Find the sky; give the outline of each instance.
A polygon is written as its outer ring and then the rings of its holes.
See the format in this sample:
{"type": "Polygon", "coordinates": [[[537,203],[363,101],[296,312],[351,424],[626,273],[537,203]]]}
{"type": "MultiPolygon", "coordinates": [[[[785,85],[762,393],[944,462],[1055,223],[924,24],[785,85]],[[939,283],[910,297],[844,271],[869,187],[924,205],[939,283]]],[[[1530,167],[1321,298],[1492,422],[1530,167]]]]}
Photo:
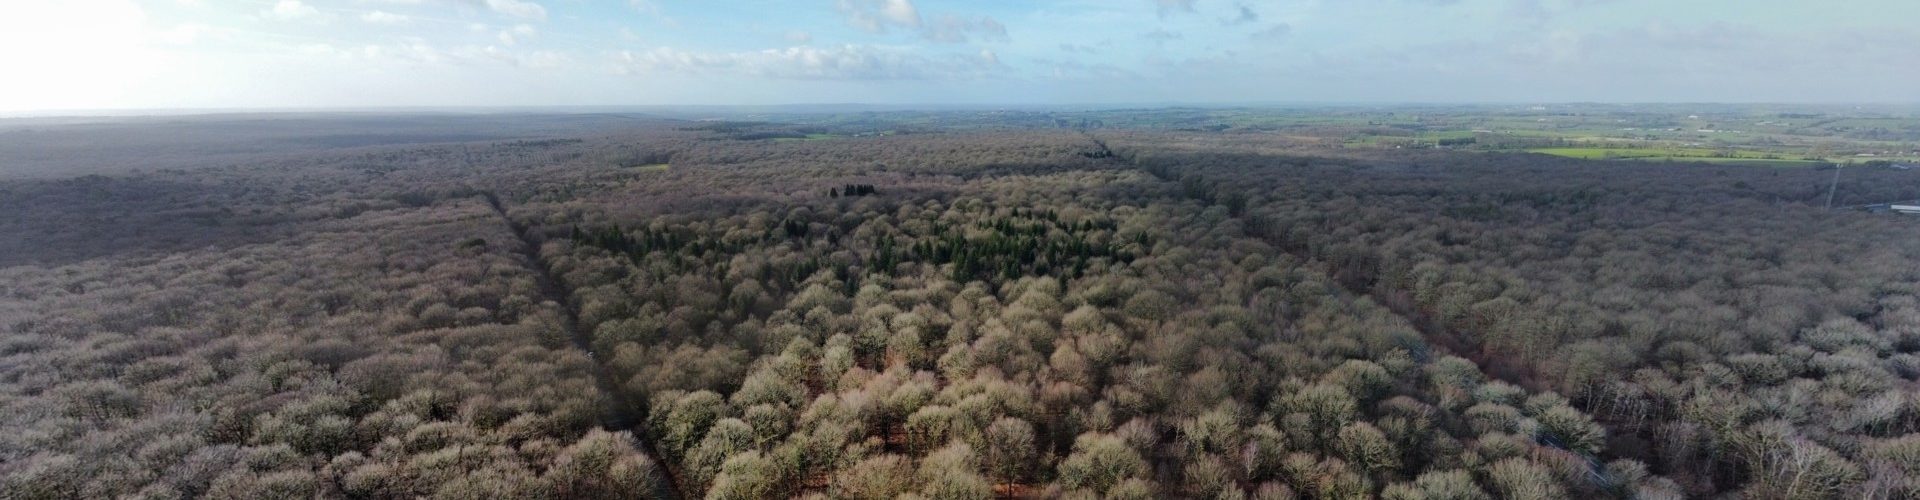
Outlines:
{"type": "Polygon", "coordinates": [[[1585,102],[1920,102],[1920,0],[418,0],[6,0],[0,3],[0,112],[59,110],[820,104],[855,103],[904,105],[1585,102]]]}

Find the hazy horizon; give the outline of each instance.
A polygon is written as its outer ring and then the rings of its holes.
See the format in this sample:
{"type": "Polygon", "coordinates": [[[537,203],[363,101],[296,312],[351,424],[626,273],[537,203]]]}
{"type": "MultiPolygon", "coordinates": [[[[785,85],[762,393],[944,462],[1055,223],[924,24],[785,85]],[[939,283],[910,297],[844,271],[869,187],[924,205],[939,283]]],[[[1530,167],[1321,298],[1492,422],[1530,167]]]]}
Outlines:
{"type": "Polygon", "coordinates": [[[1064,103],[857,103],[707,104],[580,105],[546,106],[536,105],[476,106],[415,106],[131,108],[0,110],[0,120],[117,119],[283,115],[292,116],[357,115],[482,115],[656,114],[669,115],[712,111],[720,116],[748,114],[788,114],[805,115],[860,112],[867,113],[924,113],[979,111],[1078,112],[1191,109],[1234,109],[1279,111],[1352,110],[1418,111],[1424,109],[1467,109],[1542,108],[1524,111],[1552,111],[1568,107],[1606,106],[1633,109],[1670,110],[1692,106],[1752,109],[1863,111],[1898,114],[1920,112],[1920,102],[1748,102],[1728,101],[1672,102],[1542,101],[1490,102],[1327,102],[1162,102],[1064,103]]]}
{"type": "Polygon", "coordinates": [[[1920,4],[1883,0],[1835,3],[1706,1],[1676,4],[1638,0],[1410,0],[1318,1],[1130,0],[965,3],[945,0],[822,0],[814,2],[687,2],[668,0],[263,0],[216,2],[205,0],[25,0],[0,21],[0,49],[14,74],[32,76],[0,84],[0,112],[10,116],[80,111],[109,111],[815,105],[838,102],[883,106],[1053,106],[1431,103],[1920,103],[1920,29],[1894,20],[1920,18],[1920,4]]]}

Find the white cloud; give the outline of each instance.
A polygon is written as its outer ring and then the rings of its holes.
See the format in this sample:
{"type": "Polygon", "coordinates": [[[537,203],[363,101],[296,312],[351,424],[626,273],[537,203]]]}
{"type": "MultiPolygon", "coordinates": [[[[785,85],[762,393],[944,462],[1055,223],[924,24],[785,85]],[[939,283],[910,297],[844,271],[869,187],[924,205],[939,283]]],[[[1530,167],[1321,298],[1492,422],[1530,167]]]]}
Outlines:
{"type": "Polygon", "coordinates": [[[495,36],[504,44],[510,46],[516,45],[520,42],[537,36],[538,30],[532,26],[527,24],[519,24],[512,27],[499,31],[495,36]]]}
{"type": "Polygon", "coordinates": [[[920,27],[922,22],[917,9],[910,0],[838,0],[838,9],[848,16],[848,23],[867,32],[884,33],[891,26],[914,28],[920,27]]]}
{"type": "Polygon", "coordinates": [[[515,60],[515,64],[520,66],[538,69],[550,69],[564,67],[572,63],[572,57],[566,54],[552,51],[535,51],[518,56],[515,60]]]}
{"type": "Polygon", "coordinates": [[[521,0],[484,0],[485,5],[490,9],[502,14],[525,19],[544,21],[547,17],[547,10],[539,4],[534,2],[521,0]]]}
{"type": "Polygon", "coordinates": [[[564,53],[549,51],[519,51],[492,45],[467,45],[447,47],[433,44],[426,40],[415,38],[387,44],[367,44],[356,47],[341,47],[325,43],[311,43],[290,48],[302,54],[350,61],[355,64],[374,64],[412,66],[480,67],[501,65],[533,69],[549,69],[563,67],[571,63],[572,58],[564,53]]]}
{"type": "Polygon", "coordinates": [[[949,54],[930,55],[904,48],[851,45],[824,48],[802,47],[735,52],[700,52],[663,47],[642,51],[624,51],[616,54],[617,72],[629,74],[743,75],[776,79],[811,80],[963,80],[984,78],[1004,69],[992,51],[983,51],[977,55],[949,54]]]}
{"type": "Polygon", "coordinates": [[[384,10],[375,10],[377,12],[361,13],[361,21],[366,21],[375,25],[405,25],[405,23],[413,23],[413,17],[408,17],[403,13],[384,12],[384,10]]]}
{"type": "Polygon", "coordinates": [[[298,20],[319,18],[323,15],[319,10],[298,0],[279,0],[275,5],[263,13],[268,17],[281,20],[298,20]]]}
{"type": "Polygon", "coordinates": [[[1006,27],[998,21],[988,16],[968,17],[951,14],[942,14],[934,16],[929,20],[923,17],[911,0],[838,0],[837,8],[846,18],[848,24],[868,33],[886,33],[892,28],[903,28],[916,31],[925,39],[940,43],[966,43],[976,38],[986,41],[1005,42],[1009,40],[1006,27]]]}
{"type": "Polygon", "coordinates": [[[450,54],[422,40],[415,39],[393,44],[381,45],[370,44],[361,47],[358,52],[348,54],[379,62],[402,62],[422,64],[434,64],[450,62],[450,54]]]}
{"type": "Polygon", "coordinates": [[[916,8],[909,0],[885,0],[881,13],[891,22],[906,25],[916,25],[921,21],[916,8]]]}
{"type": "Polygon", "coordinates": [[[461,48],[446,52],[446,56],[457,62],[474,62],[487,60],[515,67],[534,69],[552,69],[564,67],[571,63],[572,58],[563,53],[547,51],[516,52],[491,46],[477,48],[473,47],[461,48]]]}
{"type": "Polygon", "coordinates": [[[361,21],[366,21],[375,25],[405,25],[405,23],[413,23],[413,17],[408,17],[403,13],[384,12],[384,10],[375,10],[377,12],[361,13],[361,21]]]}
{"type": "Polygon", "coordinates": [[[967,43],[972,36],[991,42],[1007,42],[1009,38],[1005,26],[991,17],[965,18],[954,15],[941,15],[935,17],[923,27],[922,35],[929,40],[944,43],[967,43]]]}

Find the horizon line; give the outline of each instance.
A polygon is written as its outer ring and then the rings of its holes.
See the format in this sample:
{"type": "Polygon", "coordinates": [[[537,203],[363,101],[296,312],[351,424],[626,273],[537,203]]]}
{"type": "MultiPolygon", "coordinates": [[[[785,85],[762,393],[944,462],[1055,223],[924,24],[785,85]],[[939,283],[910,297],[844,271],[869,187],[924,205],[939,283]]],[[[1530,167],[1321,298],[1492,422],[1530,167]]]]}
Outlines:
{"type": "Polygon", "coordinates": [[[1066,103],[881,103],[841,102],[758,104],[612,104],[453,106],[429,105],[305,107],[260,106],[161,108],[84,108],[17,110],[0,110],[0,120],[23,119],[178,117],[195,116],[291,114],[315,114],[447,113],[468,114],[506,114],[529,113],[577,114],[656,110],[717,110],[721,111],[782,110],[821,108],[804,114],[821,113],[827,108],[862,108],[892,112],[1018,109],[1028,110],[1113,111],[1136,109],[1168,109],[1191,108],[1214,109],[1278,109],[1391,107],[1607,106],[1777,106],[1822,108],[1843,107],[1920,107],[1920,102],[1870,102],[1708,101],[1237,101],[1205,102],[1165,101],[1066,103]]]}

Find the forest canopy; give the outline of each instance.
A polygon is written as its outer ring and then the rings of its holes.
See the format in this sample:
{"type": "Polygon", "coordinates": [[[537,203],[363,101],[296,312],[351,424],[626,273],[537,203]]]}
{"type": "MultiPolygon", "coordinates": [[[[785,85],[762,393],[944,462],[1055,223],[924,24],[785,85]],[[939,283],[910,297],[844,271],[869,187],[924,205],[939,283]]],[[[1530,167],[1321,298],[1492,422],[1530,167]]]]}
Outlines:
{"type": "Polygon", "coordinates": [[[0,178],[0,232],[32,237],[0,243],[0,494],[7,498],[495,498],[1688,498],[1906,498],[1920,496],[1920,246],[1906,217],[1826,208],[1899,200],[1920,189],[1920,174],[1894,168],[1768,168],[1700,163],[1630,163],[1513,152],[1339,147],[1263,130],[1084,126],[1084,121],[836,135],[822,125],[646,119],[542,133],[492,133],[254,152],[219,151],[222,164],[49,178],[41,172],[0,178]]]}

